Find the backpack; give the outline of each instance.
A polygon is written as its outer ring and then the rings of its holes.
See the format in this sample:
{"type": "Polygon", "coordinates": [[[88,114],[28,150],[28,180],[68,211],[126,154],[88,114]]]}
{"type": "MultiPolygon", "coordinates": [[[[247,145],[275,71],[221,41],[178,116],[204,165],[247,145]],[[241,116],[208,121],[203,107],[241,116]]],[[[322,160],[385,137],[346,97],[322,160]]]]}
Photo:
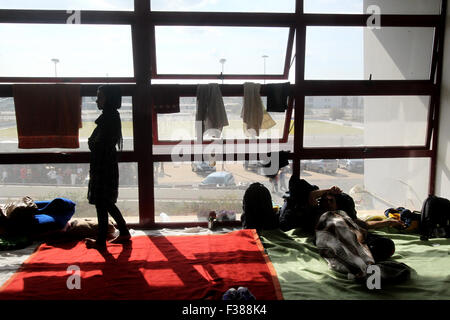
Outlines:
{"type": "Polygon", "coordinates": [[[421,240],[427,240],[431,238],[443,237],[450,238],[450,200],[431,195],[429,195],[427,199],[424,201],[421,213],[421,218],[420,223],[419,232],[421,236],[421,240]]]}
{"type": "Polygon", "coordinates": [[[278,228],[279,223],[278,221],[278,217],[273,208],[272,200],[270,192],[262,183],[252,183],[245,192],[243,199],[243,213],[241,216],[242,227],[246,229],[269,230],[278,228]]]}

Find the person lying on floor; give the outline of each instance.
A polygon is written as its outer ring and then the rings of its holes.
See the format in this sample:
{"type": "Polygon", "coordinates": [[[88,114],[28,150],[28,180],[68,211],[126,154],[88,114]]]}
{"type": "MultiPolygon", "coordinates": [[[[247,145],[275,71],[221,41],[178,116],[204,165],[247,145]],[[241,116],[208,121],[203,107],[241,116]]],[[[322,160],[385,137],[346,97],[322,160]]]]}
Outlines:
{"type": "Polygon", "coordinates": [[[0,250],[12,250],[24,248],[31,244],[35,240],[47,240],[56,235],[62,234],[66,231],[68,222],[75,212],[75,203],[69,199],[61,198],[57,198],[47,201],[35,201],[31,198],[26,196],[21,199],[0,206],[0,250]]]}
{"type": "Polygon", "coordinates": [[[367,275],[368,266],[376,264],[382,268],[382,276],[385,280],[396,281],[408,278],[411,270],[407,265],[393,261],[386,261],[395,253],[395,245],[392,240],[368,231],[370,229],[380,228],[386,226],[393,226],[399,228],[404,228],[403,223],[397,220],[375,221],[367,223],[357,218],[354,208],[354,203],[351,197],[345,198],[348,203],[345,207],[352,209],[347,212],[342,210],[342,194],[324,193],[319,201],[321,209],[326,212],[321,215],[315,228],[315,237],[314,241],[322,257],[326,259],[331,269],[343,273],[352,275],[357,279],[364,279],[367,275]]]}
{"type": "Polygon", "coordinates": [[[336,186],[326,189],[319,189],[319,187],[295,176],[292,176],[289,181],[289,196],[285,198],[285,202],[280,210],[279,219],[279,228],[284,231],[287,231],[295,228],[299,228],[306,233],[313,235],[315,231],[315,227],[321,215],[329,210],[329,206],[337,206],[338,210],[343,210],[364,229],[375,229],[389,226],[392,227],[403,228],[404,224],[399,221],[390,220],[380,221],[365,222],[357,218],[354,201],[350,196],[342,192],[340,188],[336,186]],[[319,206],[319,199],[323,198],[322,204],[319,206]],[[326,201],[336,202],[327,204],[326,201]]]}
{"type": "Polygon", "coordinates": [[[392,256],[395,250],[395,246],[392,240],[370,232],[367,230],[374,229],[378,229],[386,227],[394,227],[400,229],[406,227],[402,221],[396,220],[371,221],[367,222],[361,220],[357,217],[354,203],[351,197],[342,193],[337,194],[329,193],[324,193],[319,200],[320,211],[324,212],[319,218],[315,227],[316,235],[317,237],[317,231],[326,228],[325,224],[327,223],[330,218],[341,217],[348,222],[350,227],[354,227],[358,242],[367,245],[376,262],[385,260],[392,256]]]}
{"type": "Polygon", "coordinates": [[[75,212],[75,208],[76,204],[71,200],[63,198],[56,198],[52,200],[42,201],[35,201],[31,198],[26,196],[21,199],[5,204],[0,207],[2,226],[3,224],[4,234],[9,235],[24,235],[37,238],[50,232],[61,231],[65,228],[68,222],[75,212]]]}

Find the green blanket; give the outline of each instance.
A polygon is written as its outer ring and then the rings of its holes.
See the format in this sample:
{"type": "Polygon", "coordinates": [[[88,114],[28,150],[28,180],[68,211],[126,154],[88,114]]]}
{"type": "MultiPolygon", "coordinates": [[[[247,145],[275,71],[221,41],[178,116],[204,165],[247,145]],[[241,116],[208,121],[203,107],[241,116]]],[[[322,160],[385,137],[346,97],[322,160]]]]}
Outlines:
{"type": "Polygon", "coordinates": [[[415,270],[410,280],[400,285],[382,285],[380,290],[369,290],[366,286],[347,279],[347,276],[330,270],[327,263],[319,254],[311,239],[307,237],[298,230],[292,230],[285,233],[279,230],[263,231],[260,235],[261,240],[273,264],[279,279],[284,299],[289,300],[301,300],[306,299],[323,300],[327,299],[336,300],[354,300],[359,299],[368,300],[381,299],[385,300],[398,299],[407,300],[411,299],[420,300],[430,299],[437,300],[450,300],[450,239],[431,239],[427,241],[421,241],[418,235],[412,234],[390,233],[377,231],[377,234],[387,236],[395,242],[396,251],[392,259],[406,264],[415,270]]]}

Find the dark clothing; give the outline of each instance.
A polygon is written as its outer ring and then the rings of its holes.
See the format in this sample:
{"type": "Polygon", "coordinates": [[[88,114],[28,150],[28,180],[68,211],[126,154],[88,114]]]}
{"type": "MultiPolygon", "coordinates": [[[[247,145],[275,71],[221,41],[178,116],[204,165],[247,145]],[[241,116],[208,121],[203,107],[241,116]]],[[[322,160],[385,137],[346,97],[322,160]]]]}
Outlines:
{"type": "Polygon", "coordinates": [[[116,222],[121,235],[129,234],[129,232],[126,226],[126,223],[124,219],[116,205],[111,203],[105,205],[103,204],[97,204],[96,207],[98,219],[98,236],[97,240],[101,242],[105,242],[108,234],[108,230],[109,226],[108,221],[108,212],[113,218],[116,222]]]}
{"type": "MultiPolygon", "coordinates": [[[[285,231],[295,228],[301,228],[305,231],[312,234],[314,233],[316,225],[321,215],[328,210],[324,209],[322,206],[316,207],[309,204],[309,196],[312,191],[319,190],[319,186],[312,185],[305,180],[292,176],[289,182],[289,195],[280,211],[280,228],[285,231]]],[[[352,220],[357,219],[357,213],[355,209],[355,204],[352,198],[348,194],[342,193],[335,195],[337,207],[341,210],[345,211],[352,220]]]]}
{"type": "Polygon", "coordinates": [[[386,260],[394,254],[395,250],[395,244],[391,239],[369,232],[368,231],[365,241],[367,245],[370,250],[375,261],[375,263],[386,260]]]}
{"type": "Polygon", "coordinates": [[[314,227],[320,215],[319,208],[313,207],[309,205],[308,200],[310,192],[319,189],[317,185],[312,185],[305,180],[294,176],[292,176],[289,181],[289,195],[281,209],[279,218],[280,224],[280,230],[287,231],[294,228],[301,228],[311,233],[314,233],[314,227]]]}
{"type": "Polygon", "coordinates": [[[288,108],[287,101],[288,97],[290,93],[290,81],[285,83],[275,84],[266,84],[267,106],[267,112],[284,112],[288,108]]]}
{"type": "Polygon", "coordinates": [[[105,109],[102,114],[96,121],[97,126],[88,141],[89,147],[91,151],[88,195],[89,203],[96,205],[98,220],[98,229],[99,231],[97,241],[103,244],[106,240],[108,229],[108,211],[116,222],[121,235],[129,234],[125,221],[116,205],[118,196],[119,176],[116,144],[121,143],[121,122],[119,112],[115,109],[105,109]]]}
{"type": "Polygon", "coordinates": [[[90,204],[105,203],[116,203],[118,196],[118,181],[119,175],[116,149],[116,145],[120,138],[121,134],[121,122],[118,110],[105,110],[95,122],[97,126],[94,130],[88,141],[89,148],[91,152],[90,157],[89,185],[88,188],[88,199],[90,204]]]}

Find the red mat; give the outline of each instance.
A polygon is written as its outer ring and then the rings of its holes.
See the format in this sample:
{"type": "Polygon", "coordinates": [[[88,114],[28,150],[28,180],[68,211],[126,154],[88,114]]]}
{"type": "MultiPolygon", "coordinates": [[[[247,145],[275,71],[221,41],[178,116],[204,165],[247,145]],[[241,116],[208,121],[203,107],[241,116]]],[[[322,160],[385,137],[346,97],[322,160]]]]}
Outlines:
{"type": "Polygon", "coordinates": [[[107,253],[102,254],[95,249],[86,249],[84,242],[64,244],[57,247],[43,244],[0,289],[0,299],[58,299],[106,300],[115,299],[150,300],[189,300],[208,299],[221,300],[223,293],[232,287],[237,288],[241,286],[248,287],[257,300],[271,300],[282,299],[281,289],[274,269],[266,254],[255,230],[242,230],[222,235],[165,236],[134,236],[129,244],[108,244],[107,253]],[[67,282],[77,284],[73,280],[73,272],[67,271],[70,266],[78,266],[80,270],[80,289],[68,289],[67,282]]]}

